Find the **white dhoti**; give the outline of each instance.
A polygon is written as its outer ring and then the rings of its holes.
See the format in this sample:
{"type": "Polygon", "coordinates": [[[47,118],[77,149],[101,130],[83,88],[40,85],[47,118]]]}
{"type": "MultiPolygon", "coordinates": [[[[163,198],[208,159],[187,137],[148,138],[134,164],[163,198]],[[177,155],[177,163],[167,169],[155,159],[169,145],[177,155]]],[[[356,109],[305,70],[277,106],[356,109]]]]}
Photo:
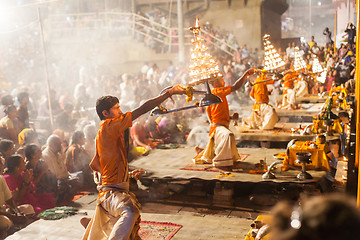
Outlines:
{"type": "Polygon", "coordinates": [[[289,108],[289,109],[294,107],[295,105],[296,107],[296,98],[295,91],[292,89],[284,89],[282,104],[281,108],[289,108]]]}
{"type": "Polygon", "coordinates": [[[294,89],[296,97],[305,97],[309,96],[308,86],[307,82],[303,81],[298,81],[296,87],[294,89]]]}
{"type": "Polygon", "coordinates": [[[240,159],[237,149],[234,135],[227,127],[221,126],[217,126],[214,132],[210,137],[210,139],[206,147],[202,153],[196,156],[195,162],[199,159],[204,162],[212,163],[214,167],[232,167],[234,164],[234,162],[240,159]]]}
{"type": "Polygon", "coordinates": [[[255,129],[263,129],[261,130],[273,129],[278,120],[278,117],[274,107],[266,103],[256,103],[253,108],[252,112],[250,116],[250,128],[255,129]]]}
{"type": "Polygon", "coordinates": [[[135,195],[131,193],[119,191],[110,191],[101,203],[96,206],[95,213],[84,233],[83,239],[92,240],[101,240],[106,239],[119,240],[136,239],[137,233],[139,229],[140,215],[140,211],[139,209],[140,205],[136,199],[135,195]]]}

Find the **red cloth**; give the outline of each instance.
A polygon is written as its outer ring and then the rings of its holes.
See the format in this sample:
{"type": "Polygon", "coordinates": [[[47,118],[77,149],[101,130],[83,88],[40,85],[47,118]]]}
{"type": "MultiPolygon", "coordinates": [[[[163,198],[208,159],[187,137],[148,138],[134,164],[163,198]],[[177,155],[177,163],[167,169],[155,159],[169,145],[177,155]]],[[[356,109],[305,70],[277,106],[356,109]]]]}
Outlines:
{"type": "MultiPolygon", "coordinates": [[[[28,188],[23,196],[23,197],[18,203],[17,201],[17,205],[28,204],[32,205],[35,211],[35,214],[38,214],[47,209],[53,208],[55,205],[55,197],[50,193],[36,193],[36,188],[35,186],[32,182],[29,188],[28,188]]],[[[6,174],[4,177],[9,188],[12,193],[19,191],[22,186],[23,182],[22,174],[17,178],[11,175],[6,174]]]]}

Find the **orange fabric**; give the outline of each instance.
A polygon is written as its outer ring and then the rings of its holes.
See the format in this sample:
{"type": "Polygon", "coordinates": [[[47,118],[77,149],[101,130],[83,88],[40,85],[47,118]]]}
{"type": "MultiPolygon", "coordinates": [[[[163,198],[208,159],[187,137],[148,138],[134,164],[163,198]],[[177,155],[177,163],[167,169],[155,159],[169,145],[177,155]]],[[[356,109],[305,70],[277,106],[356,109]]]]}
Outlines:
{"type": "Polygon", "coordinates": [[[253,106],[253,110],[257,111],[261,110],[260,109],[261,104],[255,103],[253,106]]]}
{"type": "Polygon", "coordinates": [[[294,72],[289,72],[291,73],[286,74],[283,79],[284,79],[284,88],[288,88],[292,89],[294,86],[294,81],[296,77],[297,79],[298,73],[294,72]]]}
{"type": "MultiPolygon", "coordinates": [[[[218,104],[209,106],[207,108],[207,114],[212,124],[215,123],[221,124],[228,125],[230,121],[229,110],[229,108],[226,96],[230,94],[231,94],[231,86],[228,86],[224,87],[217,87],[212,89],[212,93],[217,96],[221,98],[222,102],[218,104]]],[[[210,136],[214,131],[216,127],[216,126],[211,126],[210,129],[210,136]]]]}
{"type": "Polygon", "coordinates": [[[269,101],[269,93],[266,85],[269,84],[273,84],[274,82],[274,80],[261,83],[257,83],[265,80],[261,77],[258,77],[255,81],[256,84],[253,86],[250,95],[253,99],[254,98],[257,103],[268,103],[269,101]]]}
{"type": "Polygon", "coordinates": [[[100,128],[97,135],[96,140],[96,155],[100,164],[101,168],[102,181],[101,185],[114,185],[123,182],[126,175],[127,167],[127,156],[125,142],[123,134],[126,129],[132,126],[132,122],[131,112],[126,113],[117,118],[107,119],[101,122],[100,128]]]}
{"type": "Polygon", "coordinates": [[[289,169],[289,165],[296,166],[300,167],[302,165],[295,162],[297,158],[296,153],[301,152],[310,152],[311,154],[311,163],[307,164],[306,165],[307,169],[321,169],[329,171],[330,167],[327,155],[330,151],[330,149],[327,143],[323,144],[316,144],[318,148],[314,149],[307,146],[303,146],[308,142],[304,141],[296,141],[293,146],[292,145],[289,149],[289,154],[288,156],[284,158],[282,170],[287,170],[289,169]]]}
{"type": "Polygon", "coordinates": [[[343,87],[341,86],[342,85],[338,86],[334,88],[330,89],[329,94],[330,97],[334,92],[338,91],[339,93],[343,92],[345,96],[345,98],[348,94],[348,93],[347,89],[343,87]]]}

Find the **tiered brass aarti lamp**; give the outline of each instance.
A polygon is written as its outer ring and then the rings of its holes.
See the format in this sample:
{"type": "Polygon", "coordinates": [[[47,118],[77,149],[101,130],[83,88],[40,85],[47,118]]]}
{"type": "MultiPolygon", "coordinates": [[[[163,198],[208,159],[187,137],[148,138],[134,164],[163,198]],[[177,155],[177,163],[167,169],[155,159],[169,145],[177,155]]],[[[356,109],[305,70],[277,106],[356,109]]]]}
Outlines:
{"type": "Polygon", "coordinates": [[[194,27],[190,27],[190,31],[194,34],[194,39],[190,40],[194,47],[190,49],[191,60],[191,64],[189,66],[189,73],[190,81],[186,89],[186,93],[187,97],[186,101],[188,102],[192,101],[193,94],[205,94],[204,98],[200,100],[199,104],[194,105],[172,110],[168,110],[161,106],[160,106],[152,111],[152,114],[162,114],[198,107],[202,107],[221,103],[222,101],[219,97],[211,93],[209,83],[224,77],[220,70],[217,64],[210,54],[205,52],[208,48],[202,43],[204,40],[200,38],[199,34],[200,32],[200,28],[198,19],[196,17],[196,23],[194,27]],[[205,84],[206,91],[196,91],[193,87],[200,84],[205,84]]]}
{"type": "Polygon", "coordinates": [[[264,65],[264,70],[269,71],[274,71],[279,68],[283,67],[285,64],[285,63],[277,52],[274,47],[271,43],[269,39],[271,35],[265,34],[263,39],[264,39],[265,60],[264,65]]]}
{"type": "Polygon", "coordinates": [[[295,53],[294,70],[297,71],[304,71],[306,68],[306,64],[302,57],[301,52],[300,52],[298,47],[295,47],[295,53]]]}

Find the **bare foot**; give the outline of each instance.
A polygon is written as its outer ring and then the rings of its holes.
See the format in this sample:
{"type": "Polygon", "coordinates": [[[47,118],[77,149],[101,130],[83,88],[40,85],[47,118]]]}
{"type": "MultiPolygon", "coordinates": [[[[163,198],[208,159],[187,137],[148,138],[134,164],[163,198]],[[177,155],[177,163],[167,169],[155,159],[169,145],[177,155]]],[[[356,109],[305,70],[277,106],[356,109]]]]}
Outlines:
{"type": "Polygon", "coordinates": [[[86,229],[88,225],[91,220],[92,219],[88,217],[84,217],[80,219],[80,222],[82,226],[86,229]]]}

